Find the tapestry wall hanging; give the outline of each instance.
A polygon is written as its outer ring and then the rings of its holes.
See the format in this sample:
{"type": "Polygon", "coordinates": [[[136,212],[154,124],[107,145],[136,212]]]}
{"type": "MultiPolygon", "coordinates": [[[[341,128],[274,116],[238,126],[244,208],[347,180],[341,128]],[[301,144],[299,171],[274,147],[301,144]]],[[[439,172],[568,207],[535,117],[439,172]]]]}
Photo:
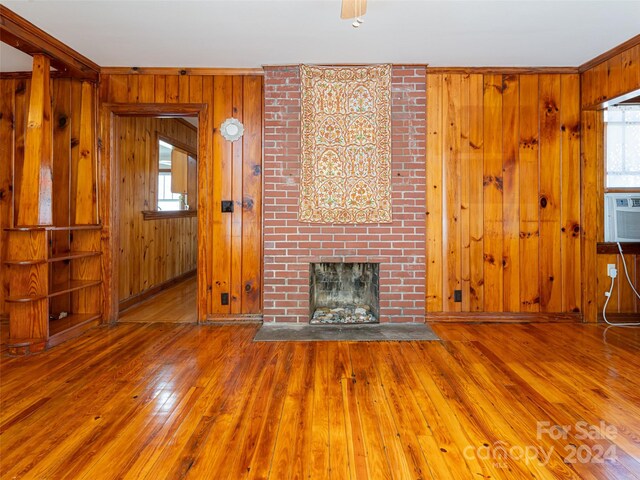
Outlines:
{"type": "Polygon", "coordinates": [[[391,222],[391,65],[382,65],[355,67],[320,67],[301,65],[302,98],[302,146],[299,220],[303,222],[354,224],[391,222]]]}

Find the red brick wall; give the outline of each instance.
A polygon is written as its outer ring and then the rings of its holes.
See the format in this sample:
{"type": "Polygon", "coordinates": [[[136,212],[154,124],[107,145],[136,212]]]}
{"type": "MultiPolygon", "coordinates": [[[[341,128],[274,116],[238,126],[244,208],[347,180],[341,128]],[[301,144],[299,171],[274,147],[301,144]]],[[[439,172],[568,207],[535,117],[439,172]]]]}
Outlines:
{"type": "Polygon", "coordinates": [[[426,77],[425,68],[394,66],[392,84],[392,197],[393,223],[362,225],[323,225],[298,222],[298,210],[300,159],[300,125],[301,105],[299,68],[295,66],[265,68],[264,163],[264,322],[309,322],[309,264],[313,262],[380,262],[380,322],[424,322],[425,306],[425,231],[426,77]]]}

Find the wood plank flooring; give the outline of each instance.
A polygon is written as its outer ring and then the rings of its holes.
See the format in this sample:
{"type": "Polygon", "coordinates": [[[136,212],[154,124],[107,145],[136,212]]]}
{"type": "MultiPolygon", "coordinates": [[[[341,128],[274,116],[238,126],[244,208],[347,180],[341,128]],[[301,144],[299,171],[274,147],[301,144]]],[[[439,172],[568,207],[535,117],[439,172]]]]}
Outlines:
{"type": "Polygon", "coordinates": [[[125,323],[112,327],[100,327],[44,353],[25,358],[0,358],[0,476],[7,479],[225,479],[254,478],[279,480],[292,478],[345,479],[529,479],[533,478],[640,479],[640,330],[569,324],[469,325],[436,325],[443,342],[313,343],[253,343],[256,326],[206,326],[160,323],[125,323]]]}
{"type": "Polygon", "coordinates": [[[119,322],[158,322],[181,323],[193,323],[197,322],[197,278],[194,276],[167,289],[129,308],[120,314],[119,322]]]}
{"type": "Polygon", "coordinates": [[[8,321],[0,321],[0,356],[7,350],[7,344],[9,337],[9,328],[8,321]]]}

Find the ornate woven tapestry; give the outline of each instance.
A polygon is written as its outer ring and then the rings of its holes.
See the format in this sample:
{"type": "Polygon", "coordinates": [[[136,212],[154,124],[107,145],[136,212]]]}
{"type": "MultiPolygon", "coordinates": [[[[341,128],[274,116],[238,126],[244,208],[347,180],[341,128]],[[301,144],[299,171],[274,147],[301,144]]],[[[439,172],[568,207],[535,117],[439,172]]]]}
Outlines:
{"type": "Polygon", "coordinates": [[[352,67],[318,67],[301,65],[302,96],[302,163],[299,220],[304,222],[325,223],[391,223],[391,105],[390,101],[391,65],[352,67]]]}

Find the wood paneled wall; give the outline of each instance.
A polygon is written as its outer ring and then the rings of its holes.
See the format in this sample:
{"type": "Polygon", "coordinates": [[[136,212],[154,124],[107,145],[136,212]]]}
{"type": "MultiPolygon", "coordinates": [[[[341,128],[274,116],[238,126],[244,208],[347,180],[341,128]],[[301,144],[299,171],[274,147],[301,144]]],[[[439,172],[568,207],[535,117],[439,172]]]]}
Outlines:
{"type": "MultiPolygon", "coordinates": [[[[81,143],[86,152],[93,151],[95,141],[96,107],[95,87],[77,80],[66,78],[56,78],[49,81],[52,101],[53,158],[52,171],[52,223],[57,226],[85,223],[93,223],[97,221],[95,164],[87,160],[81,151],[81,143]],[[80,129],[81,122],[91,125],[91,129],[80,129]],[[83,201],[82,209],[76,208],[83,201]],[[87,164],[89,171],[85,171],[87,164]]],[[[3,229],[16,225],[19,205],[14,199],[20,198],[20,188],[24,155],[24,146],[31,81],[27,78],[0,79],[0,256],[3,261],[6,257],[6,233],[3,229]]],[[[4,278],[5,266],[0,269],[0,316],[7,312],[4,300],[8,291],[8,279],[4,278]]],[[[55,237],[54,252],[69,250],[69,232],[59,232],[55,237]]],[[[57,281],[69,276],[69,265],[56,265],[54,276],[57,281]]],[[[55,302],[63,302],[67,300],[56,298],[55,302]]]]}
{"type": "Polygon", "coordinates": [[[197,130],[176,119],[122,116],[117,119],[116,131],[118,136],[119,186],[120,207],[119,211],[120,237],[118,256],[119,272],[118,298],[121,302],[193,270],[197,267],[197,217],[143,220],[142,210],[156,210],[158,173],[157,134],[173,139],[197,151],[197,130]]]}
{"type": "Polygon", "coordinates": [[[603,240],[604,220],[604,134],[603,112],[594,110],[583,110],[581,114],[582,130],[581,148],[582,188],[581,194],[582,204],[582,223],[583,229],[582,244],[583,300],[584,320],[588,322],[597,322],[598,296],[605,292],[600,292],[598,277],[607,276],[606,271],[598,273],[598,256],[596,250],[597,242],[603,240]]]}
{"type": "Polygon", "coordinates": [[[578,74],[524,74],[520,75],[447,73],[430,73],[427,82],[427,312],[581,312],[580,177],[580,84],[578,74]],[[462,290],[462,302],[454,302],[454,290],[462,290]]]}
{"type": "MultiPolygon", "coordinates": [[[[631,288],[625,274],[621,256],[613,254],[597,254],[597,280],[596,284],[597,306],[597,315],[601,316],[606,298],[604,292],[609,291],[611,279],[608,276],[608,264],[615,264],[618,272],[613,291],[609,302],[607,306],[607,314],[619,314],[640,313],[640,300],[636,297],[631,288]]],[[[640,255],[630,255],[624,254],[625,260],[631,281],[637,289],[640,284],[640,255]]]]}
{"type": "MultiPolygon", "coordinates": [[[[198,158],[199,180],[198,218],[200,234],[198,239],[199,261],[199,301],[198,308],[200,320],[222,317],[229,318],[246,314],[259,314],[261,310],[261,289],[262,125],[262,77],[257,75],[216,75],[108,74],[101,77],[100,96],[102,103],[159,104],[203,104],[207,106],[203,148],[208,150],[198,158]],[[219,132],[219,126],[227,118],[233,116],[243,122],[246,130],[242,139],[232,143],[223,139],[219,132]],[[221,212],[221,200],[233,200],[235,208],[231,214],[221,212]],[[229,293],[229,305],[222,305],[221,293],[229,293]]],[[[107,306],[107,315],[113,319],[113,306],[107,306]]],[[[107,295],[112,294],[107,284],[107,295]]]]}
{"type": "Polygon", "coordinates": [[[581,74],[582,88],[582,107],[586,109],[592,109],[607,101],[636,90],[640,89],[640,43],[621,52],[585,71],[581,74]]]}
{"type": "MultiPolygon", "coordinates": [[[[634,313],[640,311],[639,303],[630,288],[622,270],[621,257],[617,255],[598,255],[596,249],[598,242],[604,241],[605,145],[605,132],[602,106],[608,101],[640,89],[640,45],[635,45],[614,55],[591,68],[581,73],[582,89],[582,171],[583,245],[584,319],[589,322],[595,322],[601,313],[605,298],[604,293],[609,290],[610,280],[607,274],[607,263],[618,264],[618,276],[614,293],[608,307],[608,311],[614,313],[634,313]]],[[[638,287],[637,259],[632,255],[626,257],[630,272],[638,287]]]]}

